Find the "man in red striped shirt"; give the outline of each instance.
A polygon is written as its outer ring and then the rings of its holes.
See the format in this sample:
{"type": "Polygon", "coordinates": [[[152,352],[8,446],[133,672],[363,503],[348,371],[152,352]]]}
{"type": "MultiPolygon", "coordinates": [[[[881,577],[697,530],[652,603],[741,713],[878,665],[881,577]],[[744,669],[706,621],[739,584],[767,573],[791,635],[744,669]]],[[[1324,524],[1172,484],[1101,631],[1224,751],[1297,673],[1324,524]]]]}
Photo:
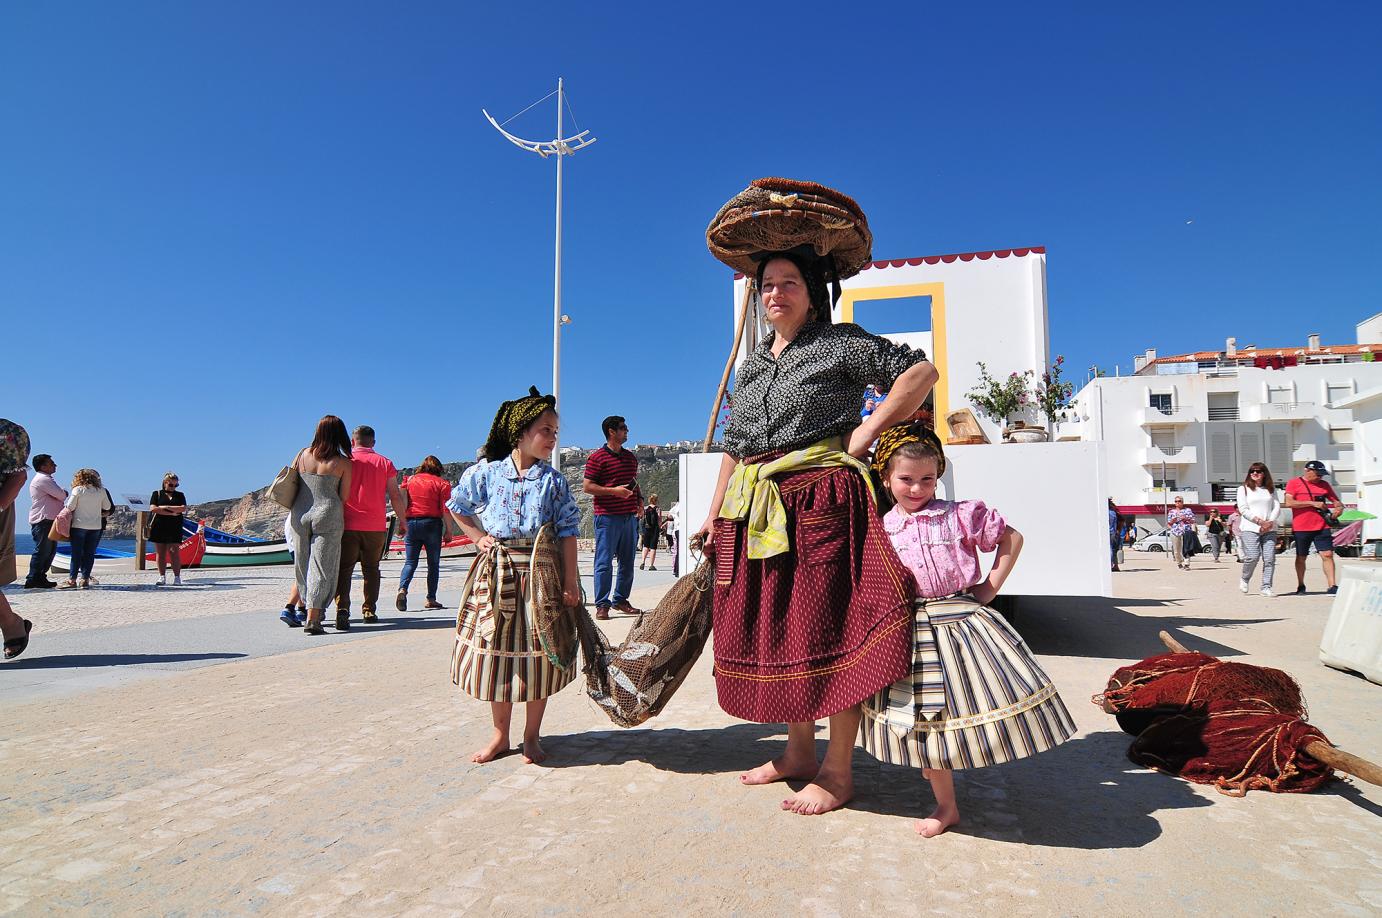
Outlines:
{"type": "Polygon", "coordinates": [[[637,540],[637,519],[643,503],[636,483],[637,457],[622,446],[628,440],[628,428],[623,416],[609,416],[601,424],[607,442],[586,460],[583,489],[593,497],[596,544],[594,575],[597,619],[608,620],[610,608],[628,614],[639,614],[628,602],[633,580],[633,566],[637,540]],[[618,568],[617,579],[613,576],[616,563],[618,568]]]}

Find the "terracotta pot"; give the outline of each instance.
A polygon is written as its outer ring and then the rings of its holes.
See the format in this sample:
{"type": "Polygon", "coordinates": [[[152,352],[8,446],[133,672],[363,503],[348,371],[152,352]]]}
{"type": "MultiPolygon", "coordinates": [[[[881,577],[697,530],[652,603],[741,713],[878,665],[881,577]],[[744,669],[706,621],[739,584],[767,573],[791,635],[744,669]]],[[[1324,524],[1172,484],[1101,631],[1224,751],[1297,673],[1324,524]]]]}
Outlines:
{"type": "Polygon", "coordinates": [[[1041,428],[1033,427],[1011,429],[1005,436],[1005,442],[1016,443],[1027,443],[1046,442],[1048,438],[1047,431],[1041,428]]]}

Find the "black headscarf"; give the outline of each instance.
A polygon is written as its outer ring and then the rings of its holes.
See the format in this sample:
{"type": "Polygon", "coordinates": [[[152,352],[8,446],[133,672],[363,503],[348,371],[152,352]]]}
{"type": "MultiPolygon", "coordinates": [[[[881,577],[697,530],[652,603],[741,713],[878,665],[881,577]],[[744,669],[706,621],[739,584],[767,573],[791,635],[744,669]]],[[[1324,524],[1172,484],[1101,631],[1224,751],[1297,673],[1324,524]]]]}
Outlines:
{"type": "Polygon", "coordinates": [[[764,273],[768,263],[775,259],[786,259],[796,266],[801,273],[806,284],[811,305],[809,320],[830,323],[832,308],[840,296],[840,286],[837,278],[831,286],[826,277],[834,277],[835,270],[832,258],[817,256],[806,247],[798,247],[792,250],[764,254],[759,262],[755,278],[757,289],[761,292],[764,273]]]}

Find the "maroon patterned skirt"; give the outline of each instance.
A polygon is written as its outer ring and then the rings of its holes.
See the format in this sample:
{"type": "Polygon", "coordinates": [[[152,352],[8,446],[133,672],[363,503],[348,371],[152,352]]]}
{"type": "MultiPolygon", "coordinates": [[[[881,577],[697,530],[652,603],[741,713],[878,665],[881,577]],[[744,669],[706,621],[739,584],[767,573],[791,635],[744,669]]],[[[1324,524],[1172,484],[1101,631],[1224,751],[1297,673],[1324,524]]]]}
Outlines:
{"type": "Polygon", "coordinates": [[[894,682],[911,676],[913,579],[892,548],[860,473],[845,467],[785,473],[776,478],[787,513],[791,550],[763,560],[748,559],[746,521],[715,520],[714,653],[718,700],[725,712],[745,720],[767,723],[813,721],[847,709],[894,682]]]}

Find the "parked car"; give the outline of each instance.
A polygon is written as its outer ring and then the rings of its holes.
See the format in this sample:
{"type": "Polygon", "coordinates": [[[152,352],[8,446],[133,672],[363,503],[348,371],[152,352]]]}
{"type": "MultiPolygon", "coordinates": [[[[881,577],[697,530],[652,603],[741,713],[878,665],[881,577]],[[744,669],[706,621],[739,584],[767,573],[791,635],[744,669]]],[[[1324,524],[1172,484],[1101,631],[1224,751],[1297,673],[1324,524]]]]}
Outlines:
{"type": "MultiPolygon", "coordinates": [[[[1134,550],[1148,552],[1169,552],[1171,548],[1171,536],[1168,530],[1164,529],[1154,532],[1150,532],[1138,526],[1139,536],[1131,546],[1134,550]]],[[[1207,528],[1201,524],[1196,527],[1195,537],[1188,555],[1192,555],[1207,550],[1205,546],[1207,542],[1207,528]]]]}

